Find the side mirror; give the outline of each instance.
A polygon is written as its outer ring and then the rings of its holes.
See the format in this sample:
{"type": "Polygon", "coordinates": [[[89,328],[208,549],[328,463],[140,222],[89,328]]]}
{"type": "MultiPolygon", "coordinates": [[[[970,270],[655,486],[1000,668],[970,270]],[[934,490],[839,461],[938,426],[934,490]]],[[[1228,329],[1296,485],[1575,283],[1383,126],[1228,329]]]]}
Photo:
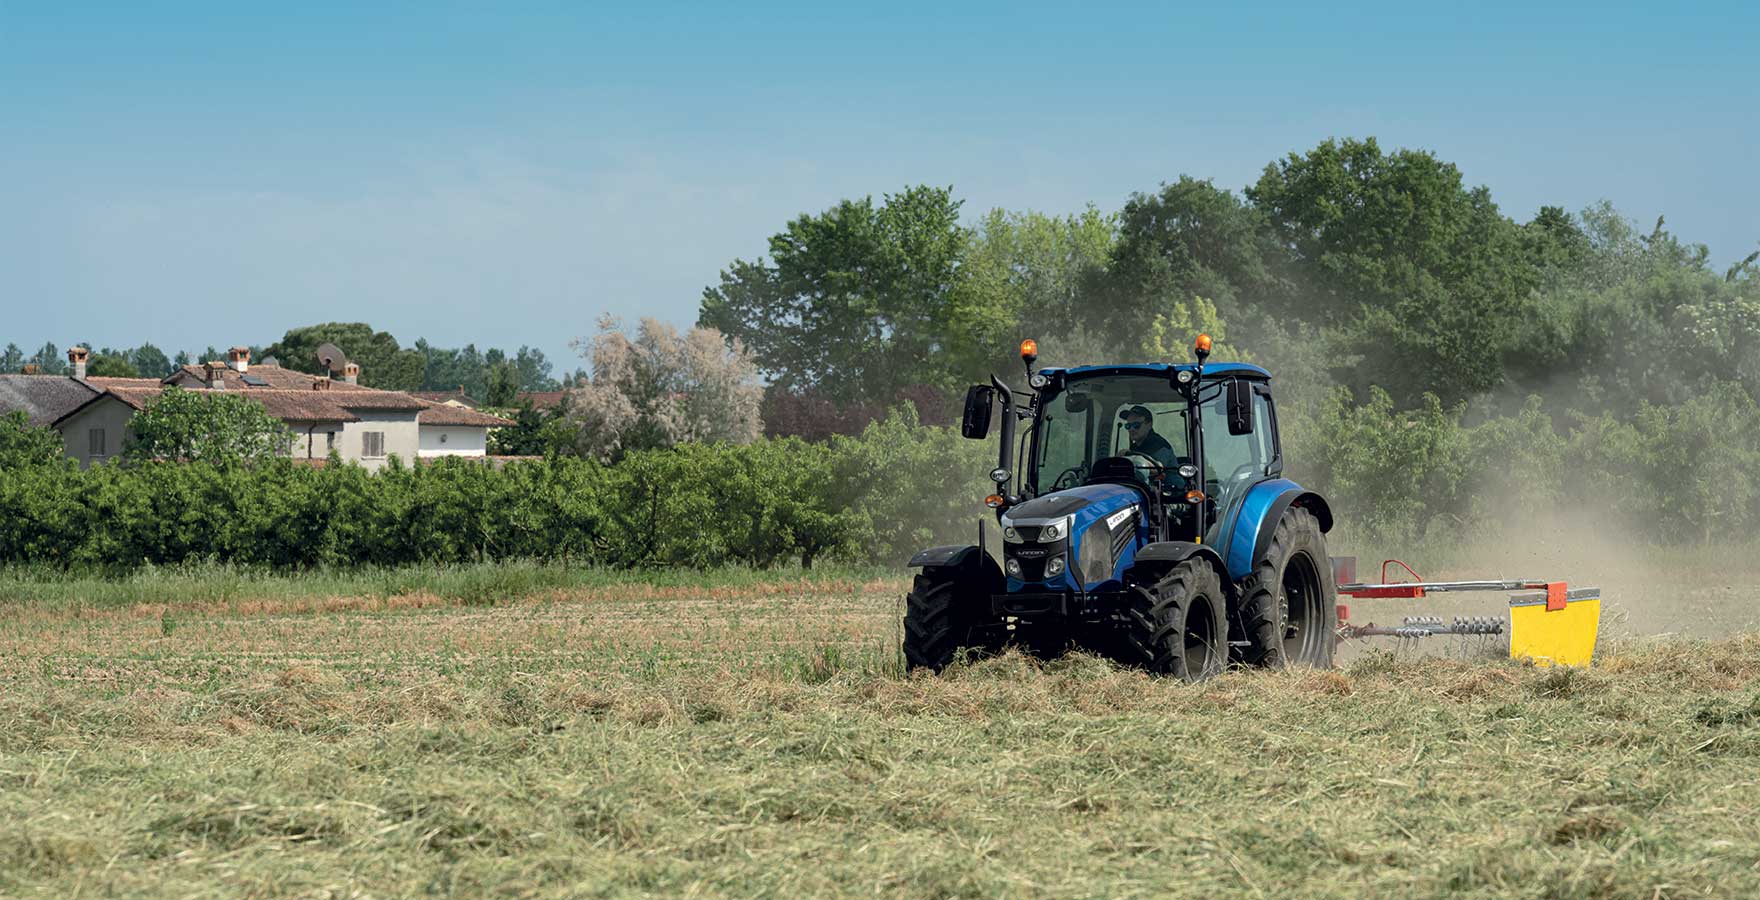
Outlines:
{"type": "Polygon", "coordinates": [[[990,386],[974,385],[967,390],[961,428],[962,435],[969,439],[982,439],[988,436],[993,407],[993,391],[990,386]]]}
{"type": "Polygon", "coordinates": [[[1229,434],[1237,436],[1251,434],[1253,430],[1252,389],[1251,384],[1243,379],[1236,378],[1229,381],[1226,390],[1226,411],[1229,434]]]}

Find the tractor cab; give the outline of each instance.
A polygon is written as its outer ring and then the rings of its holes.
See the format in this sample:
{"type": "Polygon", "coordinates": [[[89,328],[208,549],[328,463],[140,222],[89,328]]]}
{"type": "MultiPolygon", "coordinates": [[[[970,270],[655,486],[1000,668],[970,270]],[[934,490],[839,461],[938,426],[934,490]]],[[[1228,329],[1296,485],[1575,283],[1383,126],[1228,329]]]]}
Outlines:
{"type": "Polygon", "coordinates": [[[974,545],[929,548],[910,561],[923,569],[907,610],[905,650],[913,665],[941,668],[959,646],[991,650],[1011,641],[1047,653],[1078,643],[1157,670],[1197,679],[1218,670],[1231,656],[1249,662],[1330,663],[1335,619],[1328,613],[1335,596],[1322,538],[1332,519],[1324,500],[1284,477],[1269,371],[1244,363],[1205,364],[1212,342],[1202,334],[1194,346],[1195,362],[1033,369],[1038,347],[1030,340],[1021,345],[1029,390],[1016,392],[996,377],[968,391],[961,432],[970,439],[988,439],[996,418],[1000,433],[994,492],[985,501],[995,520],[974,545]]]}

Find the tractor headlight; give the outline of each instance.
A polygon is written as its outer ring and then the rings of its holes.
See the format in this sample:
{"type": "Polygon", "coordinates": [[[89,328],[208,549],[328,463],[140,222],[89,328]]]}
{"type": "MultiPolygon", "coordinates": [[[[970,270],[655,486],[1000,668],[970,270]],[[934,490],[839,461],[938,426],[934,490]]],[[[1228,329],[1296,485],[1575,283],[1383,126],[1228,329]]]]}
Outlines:
{"type": "Polygon", "coordinates": [[[990,472],[990,479],[997,484],[1001,484],[1007,482],[1010,477],[1010,473],[1008,469],[998,467],[990,472]]]}
{"type": "Polygon", "coordinates": [[[1196,477],[1198,473],[1198,469],[1194,464],[1189,463],[1179,466],[1178,473],[1181,477],[1189,480],[1196,477]]]}
{"type": "Polygon", "coordinates": [[[1029,379],[1030,386],[1035,389],[1042,389],[1048,386],[1052,379],[1047,375],[1043,373],[1035,373],[1029,379]]]}
{"type": "Polygon", "coordinates": [[[1063,539],[1067,532],[1066,520],[1059,520],[1043,527],[1039,535],[1039,543],[1049,543],[1063,539]]]}
{"type": "Polygon", "coordinates": [[[1176,372],[1175,377],[1176,381],[1181,384],[1189,384],[1194,379],[1194,373],[1188,369],[1181,369],[1176,372]]]}
{"type": "Polygon", "coordinates": [[[1065,568],[1065,562],[1062,556],[1051,558],[1048,562],[1046,568],[1046,575],[1052,577],[1062,574],[1065,568]]]}
{"type": "Polygon", "coordinates": [[[1012,526],[1006,526],[1003,530],[1003,536],[1005,541],[1009,543],[1023,543],[1023,539],[1019,532],[1012,526]]]}
{"type": "Polygon", "coordinates": [[[1010,558],[1005,561],[1004,569],[1008,576],[1019,578],[1022,576],[1022,566],[1018,559],[1010,558]]]}

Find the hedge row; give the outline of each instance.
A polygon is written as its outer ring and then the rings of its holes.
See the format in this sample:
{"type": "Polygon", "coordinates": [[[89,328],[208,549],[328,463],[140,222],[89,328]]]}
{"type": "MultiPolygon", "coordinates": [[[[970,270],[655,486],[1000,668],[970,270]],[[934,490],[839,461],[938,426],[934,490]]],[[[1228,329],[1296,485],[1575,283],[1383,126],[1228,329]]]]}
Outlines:
{"type": "Polygon", "coordinates": [[[501,469],[458,460],[389,468],[374,475],[347,464],[316,468],[280,461],[253,467],[188,464],[104,465],[85,470],[62,464],[7,467],[0,475],[0,561],[114,567],[212,561],[287,567],[411,564],[513,558],[540,558],[619,567],[742,564],[760,567],[830,557],[901,563],[917,546],[963,538],[974,528],[985,488],[986,449],[944,429],[922,428],[906,413],[872,425],[862,436],[815,444],[793,439],[766,440],[743,446],[695,445],[631,454],[614,466],[570,458],[512,463],[501,469]]]}

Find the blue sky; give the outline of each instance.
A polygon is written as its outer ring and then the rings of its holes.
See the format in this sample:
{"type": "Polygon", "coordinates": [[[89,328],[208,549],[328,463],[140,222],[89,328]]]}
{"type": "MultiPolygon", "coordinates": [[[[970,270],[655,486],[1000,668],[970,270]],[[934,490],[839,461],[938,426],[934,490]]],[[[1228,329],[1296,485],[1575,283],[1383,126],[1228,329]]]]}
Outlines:
{"type": "Polygon", "coordinates": [[[1521,220],[1545,203],[1576,209],[1604,198],[1647,226],[1658,214],[1724,266],[1760,246],[1760,14],[1752,4],[1705,3],[1692,10],[1488,3],[1425,10],[1414,5],[1044,6],[1029,4],[419,4],[37,4],[0,0],[0,344],[153,342],[166,349],[271,341],[293,325],[363,319],[410,342],[540,347],[561,365],[601,313],[693,322],[700,292],[732,258],[761,255],[765,239],[796,214],[915,183],[952,184],[973,216],[992,206],[1066,213],[1091,202],[1107,210],[1184,172],[1240,189],[1271,160],[1337,135],[1437,151],[1521,220]]]}

